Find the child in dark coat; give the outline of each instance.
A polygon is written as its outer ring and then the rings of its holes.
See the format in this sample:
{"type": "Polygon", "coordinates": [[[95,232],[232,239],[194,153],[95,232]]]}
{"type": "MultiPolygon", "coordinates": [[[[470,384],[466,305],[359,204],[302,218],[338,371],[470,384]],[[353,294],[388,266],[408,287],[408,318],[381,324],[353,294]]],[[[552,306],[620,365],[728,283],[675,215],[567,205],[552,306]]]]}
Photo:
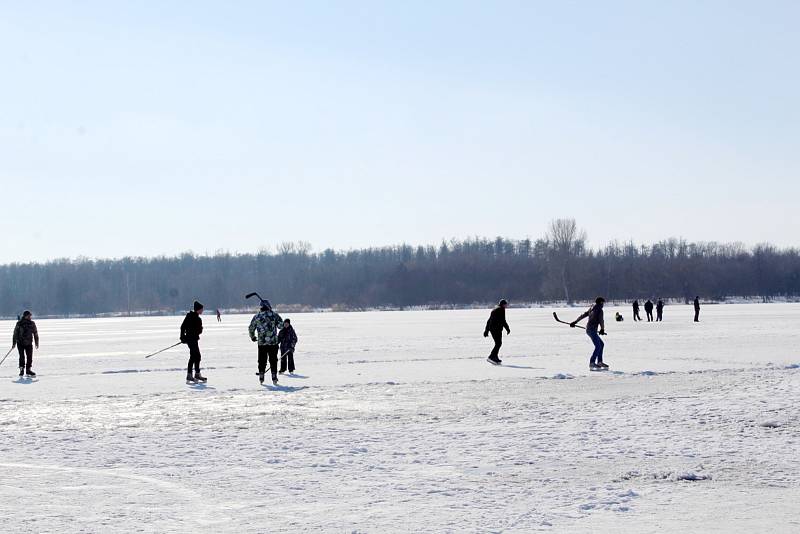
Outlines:
{"type": "Polygon", "coordinates": [[[294,355],[295,347],[298,340],[297,336],[291,324],[290,319],[285,319],[283,327],[278,334],[278,338],[280,345],[281,357],[280,364],[280,373],[282,374],[286,372],[288,366],[289,373],[295,373],[294,355]]]}

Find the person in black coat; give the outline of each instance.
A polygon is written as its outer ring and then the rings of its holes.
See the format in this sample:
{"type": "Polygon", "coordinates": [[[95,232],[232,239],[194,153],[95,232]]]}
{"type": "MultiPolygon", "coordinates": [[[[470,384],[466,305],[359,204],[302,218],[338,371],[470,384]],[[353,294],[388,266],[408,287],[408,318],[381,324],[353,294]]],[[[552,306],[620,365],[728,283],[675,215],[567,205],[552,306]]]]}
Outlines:
{"type": "Polygon", "coordinates": [[[502,333],[504,328],[509,335],[510,329],[506,321],[505,313],[509,302],[502,298],[497,306],[493,309],[487,322],[484,333],[484,337],[491,335],[494,341],[494,346],[487,360],[494,365],[498,365],[503,362],[499,358],[499,351],[502,344],[502,333]]]}
{"type": "Polygon", "coordinates": [[[638,300],[634,300],[633,305],[632,303],[633,311],[633,320],[636,321],[641,321],[640,312],[640,306],[638,302],[638,300]]]}
{"type": "Polygon", "coordinates": [[[282,374],[286,372],[288,366],[289,373],[294,373],[295,369],[294,356],[295,347],[298,340],[296,333],[291,324],[290,319],[286,318],[283,323],[283,327],[278,334],[278,339],[280,347],[281,356],[280,361],[280,369],[279,373],[282,374]]]}
{"type": "Polygon", "coordinates": [[[199,348],[199,338],[203,331],[202,320],[200,316],[203,312],[204,308],[200,302],[195,301],[193,305],[193,310],[188,312],[180,328],[180,341],[188,345],[189,351],[189,358],[186,378],[187,382],[206,382],[206,378],[200,374],[200,368],[201,354],[199,348]],[[194,376],[191,374],[194,367],[194,376]]]}
{"type": "Polygon", "coordinates": [[[694,309],[695,313],[694,318],[694,322],[699,322],[700,305],[699,296],[696,296],[694,300],[694,309]]]}
{"type": "Polygon", "coordinates": [[[663,317],[663,312],[664,304],[663,300],[659,299],[656,304],[656,321],[662,321],[663,317]]]}
{"type": "Polygon", "coordinates": [[[23,371],[31,378],[35,377],[36,373],[32,370],[32,363],[34,344],[38,351],[39,345],[39,338],[37,326],[32,319],[31,311],[25,310],[16,325],[13,333],[12,348],[18,347],[19,359],[19,376],[23,377],[23,371]]]}
{"type": "Polygon", "coordinates": [[[649,299],[644,303],[644,308],[646,313],[647,321],[649,322],[653,321],[653,304],[649,299]]]}

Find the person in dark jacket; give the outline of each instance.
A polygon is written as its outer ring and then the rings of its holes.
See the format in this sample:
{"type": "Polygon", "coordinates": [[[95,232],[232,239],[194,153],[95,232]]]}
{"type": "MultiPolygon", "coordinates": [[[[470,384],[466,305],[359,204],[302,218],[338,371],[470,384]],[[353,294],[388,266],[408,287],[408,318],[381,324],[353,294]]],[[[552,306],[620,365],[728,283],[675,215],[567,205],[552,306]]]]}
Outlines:
{"type": "Polygon", "coordinates": [[[656,321],[660,322],[663,318],[663,314],[664,302],[660,299],[659,299],[656,304],[656,321]]]}
{"type": "Polygon", "coordinates": [[[491,335],[494,341],[494,346],[487,360],[494,365],[499,365],[503,362],[499,358],[499,351],[502,345],[502,333],[504,328],[509,335],[510,333],[510,328],[506,321],[505,313],[509,302],[502,298],[497,306],[493,309],[487,322],[484,333],[484,337],[491,335]]]}
{"type": "Polygon", "coordinates": [[[298,340],[296,333],[291,325],[291,321],[288,318],[283,321],[283,326],[278,335],[278,339],[280,346],[281,356],[279,373],[282,374],[286,372],[288,364],[288,372],[293,374],[295,370],[294,355],[295,347],[298,340]]]}
{"type": "Polygon", "coordinates": [[[204,310],[203,305],[196,300],[193,305],[193,310],[188,312],[180,328],[180,341],[188,345],[189,351],[189,356],[186,381],[195,383],[200,382],[206,382],[207,379],[201,375],[200,368],[201,354],[199,348],[199,338],[203,331],[202,321],[201,316],[204,310]],[[191,374],[194,367],[194,376],[191,374]]]}
{"type": "Polygon", "coordinates": [[[32,319],[31,311],[25,310],[16,325],[13,333],[12,348],[17,347],[19,355],[19,376],[23,376],[23,370],[28,377],[35,377],[36,373],[32,369],[32,362],[34,346],[38,351],[39,345],[39,338],[37,326],[32,319]]]}
{"type": "Polygon", "coordinates": [[[644,308],[646,313],[647,321],[649,322],[653,321],[653,304],[649,299],[644,303],[644,308]]]}
{"type": "Polygon", "coordinates": [[[699,296],[696,296],[694,300],[694,322],[699,322],[700,305],[699,296]]]}
{"type": "Polygon", "coordinates": [[[590,358],[589,366],[590,370],[598,370],[607,369],[609,366],[603,362],[603,357],[604,343],[600,337],[601,335],[605,335],[603,309],[605,299],[602,297],[596,297],[595,305],[581,315],[569,325],[576,328],[577,323],[588,317],[588,321],[586,327],[586,333],[592,341],[594,346],[593,352],[590,358]]]}
{"type": "Polygon", "coordinates": [[[638,302],[638,300],[634,300],[633,305],[632,303],[633,311],[633,320],[636,321],[641,321],[640,312],[640,306],[638,302]]]}

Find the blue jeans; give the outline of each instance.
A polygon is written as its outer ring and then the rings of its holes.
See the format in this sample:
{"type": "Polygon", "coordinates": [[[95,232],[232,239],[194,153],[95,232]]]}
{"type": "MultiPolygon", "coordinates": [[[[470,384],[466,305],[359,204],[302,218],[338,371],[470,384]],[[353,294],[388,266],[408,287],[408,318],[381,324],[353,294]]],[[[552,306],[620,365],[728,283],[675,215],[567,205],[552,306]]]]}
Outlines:
{"type": "Polygon", "coordinates": [[[604,343],[597,332],[598,331],[587,330],[587,334],[593,342],[594,346],[594,350],[591,356],[590,361],[590,365],[596,363],[598,364],[603,362],[603,355],[604,343]]]}

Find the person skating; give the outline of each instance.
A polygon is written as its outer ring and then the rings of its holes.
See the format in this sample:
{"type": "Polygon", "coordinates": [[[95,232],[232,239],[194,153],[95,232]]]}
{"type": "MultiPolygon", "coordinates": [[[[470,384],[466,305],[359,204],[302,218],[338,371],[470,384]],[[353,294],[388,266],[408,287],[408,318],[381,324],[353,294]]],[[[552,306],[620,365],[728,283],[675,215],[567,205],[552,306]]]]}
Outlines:
{"type": "Polygon", "coordinates": [[[660,299],[659,299],[656,304],[656,321],[660,322],[663,318],[663,314],[664,302],[660,299]]]}
{"type": "Polygon", "coordinates": [[[586,327],[586,333],[590,338],[594,346],[593,352],[590,358],[589,366],[590,370],[596,370],[607,369],[609,366],[603,362],[603,355],[604,343],[600,337],[601,335],[605,335],[603,310],[603,306],[605,301],[604,297],[598,297],[593,306],[570,324],[573,328],[582,320],[588,317],[588,321],[586,327]]]}
{"type": "Polygon", "coordinates": [[[700,306],[699,296],[696,296],[694,300],[694,322],[699,322],[700,306]]]}
{"type": "Polygon", "coordinates": [[[636,321],[641,321],[640,312],[640,306],[638,302],[638,300],[634,300],[633,305],[632,303],[633,311],[633,320],[636,321]]]}
{"type": "Polygon", "coordinates": [[[484,337],[491,335],[494,341],[494,346],[487,360],[494,365],[499,365],[503,362],[499,358],[499,351],[502,345],[502,333],[504,328],[509,335],[510,329],[506,321],[505,314],[508,302],[503,298],[492,311],[486,325],[484,333],[484,337]]]}
{"type": "Polygon", "coordinates": [[[193,305],[193,310],[188,312],[180,328],[180,341],[188,345],[189,351],[189,356],[186,381],[195,383],[200,382],[206,382],[207,379],[201,375],[200,368],[201,354],[199,348],[199,338],[203,331],[202,320],[200,316],[204,310],[203,305],[196,300],[193,305]],[[194,375],[191,374],[194,368],[194,375]]]}
{"type": "Polygon", "coordinates": [[[32,315],[30,311],[26,310],[16,324],[13,334],[12,345],[12,349],[17,346],[19,355],[19,377],[25,374],[30,377],[35,377],[36,373],[32,369],[32,363],[34,344],[36,349],[39,350],[39,338],[37,326],[32,319],[32,315]]]}
{"type": "Polygon", "coordinates": [[[258,343],[258,369],[259,381],[263,384],[267,362],[269,362],[273,384],[277,386],[278,380],[277,374],[279,343],[277,330],[283,328],[283,320],[272,308],[268,300],[262,298],[260,312],[254,315],[249,326],[249,333],[251,340],[258,343]],[[256,330],[259,335],[256,337],[256,330]]]}
{"type": "Polygon", "coordinates": [[[218,309],[216,309],[216,317],[218,322],[222,322],[220,310],[218,309]]]}
{"type": "Polygon", "coordinates": [[[644,303],[644,308],[646,313],[647,321],[649,322],[653,321],[653,304],[649,299],[644,303]]]}
{"type": "Polygon", "coordinates": [[[295,369],[294,356],[295,347],[298,340],[296,333],[291,324],[290,318],[283,321],[283,329],[279,332],[278,337],[281,355],[280,364],[280,369],[279,373],[282,374],[286,372],[288,366],[289,373],[294,373],[295,369]]]}

